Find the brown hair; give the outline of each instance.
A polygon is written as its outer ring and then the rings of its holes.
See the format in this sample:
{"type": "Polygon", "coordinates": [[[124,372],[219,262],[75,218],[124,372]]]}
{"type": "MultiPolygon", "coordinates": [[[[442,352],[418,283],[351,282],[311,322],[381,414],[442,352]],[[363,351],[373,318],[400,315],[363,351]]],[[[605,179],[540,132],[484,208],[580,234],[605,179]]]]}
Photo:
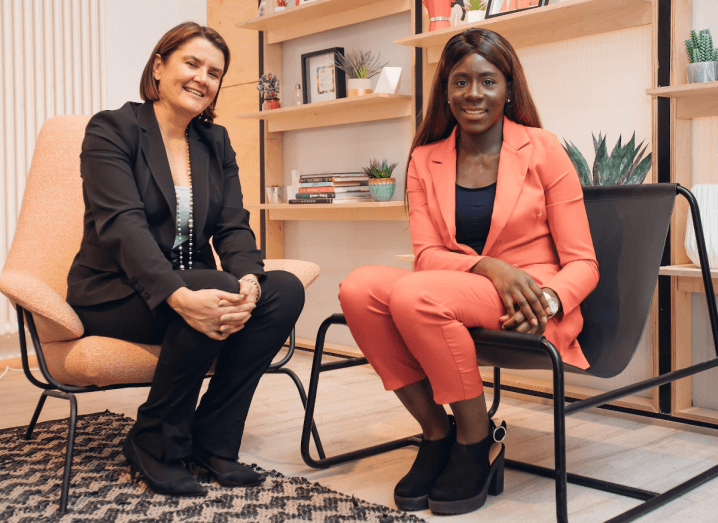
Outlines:
{"type": "Polygon", "coordinates": [[[211,123],[216,116],[215,108],[224,77],[229,67],[230,61],[230,51],[225,41],[219,33],[213,29],[205,27],[193,22],[185,22],[169,30],[160,40],[155,47],[143,71],[140,83],[140,95],[143,101],[159,101],[158,81],[154,79],[153,69],[155,60],[158,54],[163,63],[178,49],[193,38],[203,38],[212,44],[223,53],[225,62],[223,73],[216,96],[200,116],[200,118],[211,123]]]}
{"type": "MultiPolygon", "coordinates": [[[[447,43],[442,52],[433,81],[426,111],[426,116],[418,127],[410,150],[408,163],[411,161],[411,155],[416,147],[439,141],[450,136],[457,123],[447,102],[448,96],[448,79],[451,72],[457,64],[469,54],[475,53],[483,57],[497,67],[506,78],[512,103],[504,106],[504,114],[511,120],[524,126],[542,128],[540,117],[530,94],[522,66],[515,51],[509,42],[501,35],[491,30],[475,28],[466,30],[452,37],[447,43]]],[[[405,202],[408,210],[407,186],[405,182],[405,202]]]]}

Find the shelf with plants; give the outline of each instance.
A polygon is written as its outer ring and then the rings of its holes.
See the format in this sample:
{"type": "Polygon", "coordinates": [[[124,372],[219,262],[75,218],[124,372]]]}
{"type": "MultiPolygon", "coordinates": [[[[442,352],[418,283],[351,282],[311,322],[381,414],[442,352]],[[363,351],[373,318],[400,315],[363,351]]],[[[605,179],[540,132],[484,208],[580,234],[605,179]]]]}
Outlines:
{"type": "Polygon", "coordinates": [[[650,96],[671,98],[676,100],[676,117],[680,119],[689,119],[701,117],[709,117],[718,116],[718,81],[707,82],[661,87],[649,89],[645,92],[650,96]]]}
{"type": "Polygon", "coordinates": [[[267,122],[267,132],[278,132],[348,124],[412,116],[412,97],[408,95],[394,94],[375,94],[361,96],[314,103],[291,107],[241,114],[236,118],[263,120],[267,122]]]}
{"type": "Polygon", "coordinates": [[[237,23],[234,27],[265,32],[268,44],[275,44],[309,35],[400,13],[411,11],[411,0],[316,0],[299,6],[292,6],[280,11],[237,23]]]}
{"type": "Polygon", "coordinates": [[[481,21],[433,31],[394,40],[395,44],[427,49],[427,63],[437,63],[443,48],[448,40],[455,35],[469,28],[479,27],[493,30],[507,38],[516,49],[562,41],[648,25],[652,24],[652,0],[567,0],[560,3],[486,19],[481,21]]]}
{"type": "Polygon", "coordinates": [[[359,202],[336,204],[311,204],[307,205],[283,203],[275,204],[247,205],[248,210],[265,210],[268,214],[268,219],[276,221],[350,221],[354,220],[369,221],[408,221],[403,201],[389,201],[387,202],[359,202]]]}

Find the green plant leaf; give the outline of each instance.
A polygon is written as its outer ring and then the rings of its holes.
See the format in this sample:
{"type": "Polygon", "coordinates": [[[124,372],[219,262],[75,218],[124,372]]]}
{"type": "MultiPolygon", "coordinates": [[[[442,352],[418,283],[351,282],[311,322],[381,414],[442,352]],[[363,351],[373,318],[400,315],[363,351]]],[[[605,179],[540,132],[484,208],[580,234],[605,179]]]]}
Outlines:
{"type": "Polygon", "coordinates": [[[607,153],[606,144],[606,137],[601,137],[601,133],[599,131],[599,138],[597,143],[594,138],[595,157],[592,172],[593,181],[592,185],[601,185],[602,172],[605,172],[606,168],[607,153]]]}
{"type": "Polygon", "coordinates": [[[626,184],[638,184],[642,183],[652,166],[652,153],[649,153],[647,157],[639,163],[631,176],[627,179],[626,184]]]}
{"type": "Polygon", "coordinates": [[[583,155],[573,143],[569,142],[564,139],[564,143],[563,147],[572,163],[579,177],[579,179],[582,185],[588,186],[592,185],[591,174],[589,167],[583,155]]]}

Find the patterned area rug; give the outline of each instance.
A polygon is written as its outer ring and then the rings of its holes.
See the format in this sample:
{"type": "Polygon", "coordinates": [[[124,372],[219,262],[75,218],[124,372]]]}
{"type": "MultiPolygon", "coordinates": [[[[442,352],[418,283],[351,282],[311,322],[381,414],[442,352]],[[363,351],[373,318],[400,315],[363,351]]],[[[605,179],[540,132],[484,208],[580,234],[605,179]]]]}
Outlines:
{"type": "Polygon", "coordinates": [[[210,489],[206,498],[178,498],[154,494],[141,480],[131,482],[128,465],[120,450],[123,441],[133,422],[129,417],[107,412],[83,416],[78,419],[68,513],[62,516],[57,513],[67,437],[67,420],[39,423],[31,441],[23,440],[24,428],[0,430],[0,522],[11,523],[167,522],[208,522],[219,523],[239,521],[282,523],[297,522],[345,523],[354,522],[401,523],[421,523],[423,519],[344,495],[302,478],[288,478],[275,471],[264,471],[252,464],[254,469],[267,474],[267,479],[260,487],[225,489],[198,470],[201,480],[210,489]]]}

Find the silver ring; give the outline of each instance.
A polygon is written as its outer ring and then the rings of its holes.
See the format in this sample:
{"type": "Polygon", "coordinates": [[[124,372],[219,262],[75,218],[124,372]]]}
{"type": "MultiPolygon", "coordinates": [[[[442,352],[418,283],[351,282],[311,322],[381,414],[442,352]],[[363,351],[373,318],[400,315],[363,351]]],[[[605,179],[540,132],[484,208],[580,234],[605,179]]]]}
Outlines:
{"type": "Polygon", "coordinates": [[[441,21],[450,21],[450,18],[448,17],[430,17],[430,22],[441,21]]]}

